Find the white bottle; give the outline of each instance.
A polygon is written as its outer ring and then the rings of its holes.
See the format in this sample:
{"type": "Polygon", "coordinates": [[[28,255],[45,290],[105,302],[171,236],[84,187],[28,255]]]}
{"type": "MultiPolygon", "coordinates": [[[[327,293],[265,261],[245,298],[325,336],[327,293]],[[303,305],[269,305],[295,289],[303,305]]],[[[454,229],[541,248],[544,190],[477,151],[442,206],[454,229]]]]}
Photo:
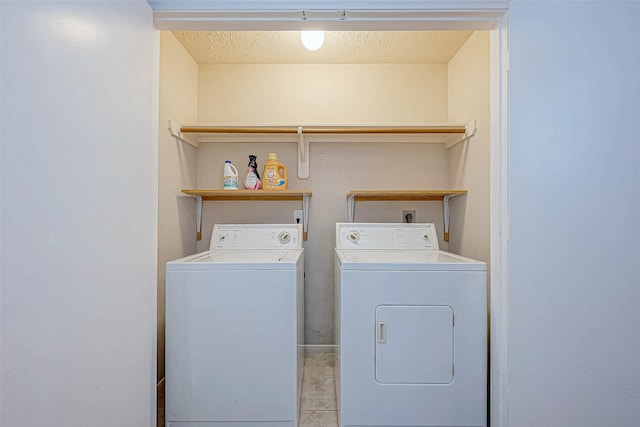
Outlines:
{"type": "Polygon", "coordinates": [[[223,190],[238,190],[238,172],[236,168],[232,164],[230,160],[226,160],[224,166],[224,175],[223,190]]]}

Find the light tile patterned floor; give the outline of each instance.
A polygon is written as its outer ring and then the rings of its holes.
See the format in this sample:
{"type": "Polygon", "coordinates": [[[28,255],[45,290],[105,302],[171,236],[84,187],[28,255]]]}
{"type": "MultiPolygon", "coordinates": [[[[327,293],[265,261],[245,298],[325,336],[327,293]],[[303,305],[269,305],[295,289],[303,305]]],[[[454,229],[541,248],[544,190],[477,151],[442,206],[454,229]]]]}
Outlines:
{"type": "Polygon", "coordinates": [[[336,395],[334,377],[334,356],[330,354],[318,353],[314,353],[305,355],[305,361],[301,402],[299,427],[337,427],[337,416],[336,395]]]}
{"type": "MultiPolygon", "coordinates": [[[[299,427],[338,427],[334,375],[334,358],[333,354],[317,353],[305,355],[305,361],[299,423],[299,427]]],[[[157,427],[164,427],[165,423],[164,410],[164,398],[158,400],[157,427]]]]}

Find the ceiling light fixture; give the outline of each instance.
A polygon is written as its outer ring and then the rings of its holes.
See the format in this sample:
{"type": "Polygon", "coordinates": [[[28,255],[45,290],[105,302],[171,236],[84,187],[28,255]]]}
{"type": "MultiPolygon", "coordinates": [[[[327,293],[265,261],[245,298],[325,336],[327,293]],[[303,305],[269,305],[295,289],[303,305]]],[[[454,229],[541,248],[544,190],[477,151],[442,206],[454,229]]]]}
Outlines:
{"type": "Polygon", "coordinates": [[[323,31],[301,31],[301,39],[302,43],[307,50],[313,51],[318,50],[323,44],[325,36],[323,31]]]}

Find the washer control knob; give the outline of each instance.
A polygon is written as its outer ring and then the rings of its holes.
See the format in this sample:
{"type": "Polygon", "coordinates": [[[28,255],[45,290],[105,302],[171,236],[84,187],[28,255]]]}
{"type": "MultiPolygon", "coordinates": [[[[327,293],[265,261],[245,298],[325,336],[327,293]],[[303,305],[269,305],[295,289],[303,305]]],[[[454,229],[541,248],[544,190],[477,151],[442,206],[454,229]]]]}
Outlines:
{"type": "Polygon", "coordinates": [[[282,231],[284,232],[280,232],[278,236],[279,242],[282,244],[286,244],[290,242],[291,240],[291,234],[288,232],[286,231],[282,231]]]}
{"type": "Polygon", "coordinates": [[[430,239],[429,240],[429,236],[430,235],[426,234],[422,236],[424,237],[422,238],[426,241],[429,241],[430,239]]]}
{"type": "Polygon", "coordinates": [[[354,243],[358,243],[361,237],[360,233],[357,231],[353,230],[348,233],[347,238],[350,242],[354,243]]]}

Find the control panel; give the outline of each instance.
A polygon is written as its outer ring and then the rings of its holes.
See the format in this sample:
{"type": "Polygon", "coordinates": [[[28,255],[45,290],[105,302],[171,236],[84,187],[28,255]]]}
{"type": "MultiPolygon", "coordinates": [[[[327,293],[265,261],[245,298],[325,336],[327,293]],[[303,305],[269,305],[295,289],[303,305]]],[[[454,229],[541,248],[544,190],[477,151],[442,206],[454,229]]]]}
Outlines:
{"type": "Polygon", "coordinates": [[[231,250],[254,249],[302,249],[302,224],[215,224],[211,239],[210,250],[231,250]]]}
{"type": "Polygon", "coordinates": [[[397,224],[393,223],[336,223],[336,249],[411,249],[438,250],[439,248],[435,225],[431,223],[397,224]]]}

